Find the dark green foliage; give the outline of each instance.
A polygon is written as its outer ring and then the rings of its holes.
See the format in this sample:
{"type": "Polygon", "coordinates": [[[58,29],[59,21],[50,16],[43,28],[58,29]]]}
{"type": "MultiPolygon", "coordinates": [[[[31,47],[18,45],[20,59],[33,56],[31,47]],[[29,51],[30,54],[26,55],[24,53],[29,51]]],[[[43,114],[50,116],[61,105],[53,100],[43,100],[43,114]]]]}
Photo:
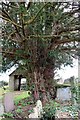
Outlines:
{"type": "Polygon", "coordinates": [[[47,119],[54,120],[56,111],[59,106],[60,106],[59,103],[58,103],[54,101],[49,101],[49,103],[45,103],[47,104],[43,107],[43,120],[49,120],[47,119]]]}
{"type": "Polygon", "coordinates": [[[9,118],[13,118],[13,114],[10,112],[6,113],[3,114],[3,115],[6,119],[9,118]]]}
{"type": "Polygon", "coordinates": [[[68,12],[65,13],[64,11],[65,7],[67,9],[72,4],[70,3],[55,3],[57,2],[51,3],[31,3],[31,4],[28,10],[27,11],[27,7],[24,2],[22,3],[15,3],[9,2],[9,7],[2,3],[2,8],[3,12],[2,16],[12,20],[13,18],[15,23],[16,20],[16,24],[13,23],[13,26],[12,23],[13,22],[6,22],[8,23],[2,26],[3,34],[3,41],[2,39],[3,47],[3,51],[4,51],[9,52],[4,54],[4,52],[3,53],[3,70],[5,70],[9,68],[14,65],[15,65],[15,63],[19,64],[19,61],[22,60],[23,62],[24,58],[26,62],[25,65],[30,71],[35,68],[33,67],[36,65],[39,67],[47,67],[45,66],[49,64],[53,65],[54,62],[55,66],[55,68],[61,68],[61,65],[64,64],[64,66],[68,65],[72,65],[72,58],[73,54],[72,49],[69,53],[67,49],[72,48],[75,46],[74,43],[66,43],[66,39],[73,39],[75,36],[76,40],[78,39],[78,34],[77,32],[73,34],[72,30],[68,30],[71,28],[75,29],[74,26],[76,27],[79,23],[77,18],[74,19],[73,13],[74,14],[78,12],[78,10],[72,9],[71,12],[72,13],[68,12]],[[52,36],[56,35],[61,36],[58,38],[59,42],[60,42],[62,39],[64,43],[59,45],[55,44],[57,39],[55,38],[47,37],[46,38],[42,37],[44,35],[54,35],[52,36]],[[38,11],[43,7],[41,6],[45,6],[39,13],[38,11]],[[35,16],[35,20],[33,22],[29,22],[34,18],[35,16]],[[9,16],[6,16],[6,15],[8,11],[9,16]],[[7,12],[6,13],[4,12],[7,8],[7,12]],[[40,38],[36,37],[38,35],[41,37],[40,38]],[[51,46],[53,45],[54,47],[52,48],[51,46]],[[36,49],[35,47],[36,44],[36,49]],[[15,11],[14,9],[15,7],[15,11]],[[65,46],[64,44],[65,42],[65,46]]]}

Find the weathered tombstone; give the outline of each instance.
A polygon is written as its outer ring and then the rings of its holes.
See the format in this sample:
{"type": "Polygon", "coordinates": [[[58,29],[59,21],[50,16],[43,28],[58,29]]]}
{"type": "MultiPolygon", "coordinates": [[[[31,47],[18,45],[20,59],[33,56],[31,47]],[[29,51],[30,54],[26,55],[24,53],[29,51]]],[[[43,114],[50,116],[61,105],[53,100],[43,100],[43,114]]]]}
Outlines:
{"type": "Polygon", "coordinates": [[[78,119],[80,120],[80,111],[78,111],[78,119]]]}
{"type": "Polygon", "coordinates": [[[4,108],[3,103],[1,98],[0,100],[0,117],[4,112],[4,108]]]}
{"type": "Polygon", "coordinates": [[[33,110],[33,114],[32,112],[29,116],[29,118],[33,118],[37,119],[38,118],[38,114],[37,107],[34,107],[33,110]]]}
{"type": "Polygon", "coordinates": [[[42,102],[39,100],[37,100],[36,105],[38,113],[38,117],[41,118],[42,116],[43,110],[42,106],[42,102]]]}
{"type": "Polygon", "coordinates": [[[68,102],[71,98],[71,92],[70,87],[65,87],[67,88],[58,88],[57,91],[57,99],[63,101],[67,100],[68,102]]]}
{"type": "Polygon", "coordinates": [[[36,107],[33,108],[33,114],[32,112],[29,116],[29,118],[37,118],[35,119],[39,118],[38,119],[42,117],[42,113],[43,111],[42,107],[42,103],[39,99],[36,103],[36,107]]]}
{"type": "Polygon", "coordinates": [[[14,97],[13,93],[9,92],[10,93],[6,93],[4,97],[4,106],[5,112],[9,112],[13,110],[14,110],[15,106],[14,105],[14,97]]]}

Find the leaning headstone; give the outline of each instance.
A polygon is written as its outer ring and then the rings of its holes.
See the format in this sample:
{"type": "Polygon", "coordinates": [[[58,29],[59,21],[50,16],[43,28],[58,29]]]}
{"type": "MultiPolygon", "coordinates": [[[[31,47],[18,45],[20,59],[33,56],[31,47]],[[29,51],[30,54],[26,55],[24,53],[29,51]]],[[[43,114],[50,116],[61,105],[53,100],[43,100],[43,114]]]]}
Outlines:
{"type": "Polygon", "coordinates": [[[13,110],[14,110],[15,106],[14,105],[14,97],[13,93],[9,92],[10,93],[6,93],[4,97],[4,106],[5,112],[9,112],[13,110]]]}
{"type": "Polygon", "coordinates": [[[29,118],[33,118],[37,119],[38,118],[38,114],[37,107],[34,107],[33,110],[33,114],[32,112],[29,116],[29,118]]]}
{"type": "Polygon", "coordinates": [[[43,111],[42,104],[41,100],[37,100],[36,105],[38,113],[38,117],[41,118],[42,116],[43,111]]]}
{"type": "Polygon", "coordinates": [[[39,118],[37,119],[40,120],[38,119],[42,117],[43,108],[42,110],[42,103],[39,99],[36,103],[36,105],[33,109],[33,114],[32,112],[29,116],[29,118],[37,118],[35,119],[39,118]]]}

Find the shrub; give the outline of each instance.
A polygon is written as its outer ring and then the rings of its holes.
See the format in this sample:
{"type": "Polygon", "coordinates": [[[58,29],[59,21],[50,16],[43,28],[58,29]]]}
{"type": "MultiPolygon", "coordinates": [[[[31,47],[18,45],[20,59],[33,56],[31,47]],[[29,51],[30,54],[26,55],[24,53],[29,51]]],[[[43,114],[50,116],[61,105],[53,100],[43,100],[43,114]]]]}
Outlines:
{"type": "Polygon", "coordinates": [[[22,113],[22,109],[20,108],[19,107],[16,111],[16,113],[21,114],[22,113]]]}
{"type": "Polygon", "coordinates": [[[6,113],[4,113],[3,116],[9,118],[13,118],[13,114],[10,112],[6,113]]]}
{"type": "Polygon", "coordinates": [[[50,119],[54,120],[56,111],[59,106],[60,106],[59,103],[56,102],[51,100],[48,104],[47,102],[46,104],[43,108],[43,116],[42,120],[47,120],[49,119],[52,120],[50,119]]]}

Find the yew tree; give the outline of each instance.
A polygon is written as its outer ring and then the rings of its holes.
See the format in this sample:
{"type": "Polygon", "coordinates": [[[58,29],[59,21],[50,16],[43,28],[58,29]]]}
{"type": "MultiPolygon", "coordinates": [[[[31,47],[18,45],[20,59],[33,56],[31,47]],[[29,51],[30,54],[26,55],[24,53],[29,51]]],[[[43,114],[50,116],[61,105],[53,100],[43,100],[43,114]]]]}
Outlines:
{"type": "Polygon", "coordinates": [[[68,66],[66,65],[70,65],[72,66],[73,61],[72,61],[76,54],[77,56],[78,44],[79,40],[80,42],[80,37],[79,32],[80,28],[79,17],[78,17],[80,10],[77,2],[76,1],[74,5],[72,2],[60,3],[62,2],[46,2],[42,3],[38,2],[27,2],[29,3],[23,2],[2,2],[1,14],[0,16],[2,19],[3,24],[2,25],[2,39],[1,39],[3,44],[2,48],[3,60],[3,71],[5,71],[16,64],[20,67],[26,70],[25,71],[25,72],[28,79],[29,86],[31,87],[31,91],[33,92],[35,100],[40,99],[44,100],[43,101],[43,102],[48,101],[49,97],[53,99],[56,97],[56,91],[54,78],[55,72],[56,70],[61,68],[61,65],[68,66]]]}

